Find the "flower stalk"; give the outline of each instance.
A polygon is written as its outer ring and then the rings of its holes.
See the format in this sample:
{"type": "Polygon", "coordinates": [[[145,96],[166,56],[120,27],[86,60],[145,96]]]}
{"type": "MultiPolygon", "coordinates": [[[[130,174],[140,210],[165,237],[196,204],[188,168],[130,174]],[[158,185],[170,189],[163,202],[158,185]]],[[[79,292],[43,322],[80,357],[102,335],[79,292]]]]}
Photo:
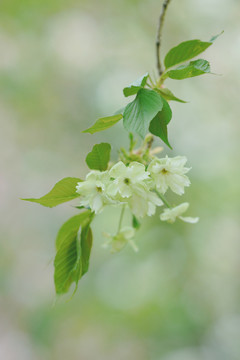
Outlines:
{"type": "Polygon", "coordinates": [[[119,221],[117,232],[116,234],[118,234],[120,232],[121,228],[124,215],[125,209],[125,205],[123,205],[121,211],[119,221]]]}
{"type": "Polygon", "coordinates": [[[155,191],[158,196],[162,201],[167,208],[171,209],[171,206],[164,196],[161,194],[160,193],[160,192],[155,189],[155,191]]]}

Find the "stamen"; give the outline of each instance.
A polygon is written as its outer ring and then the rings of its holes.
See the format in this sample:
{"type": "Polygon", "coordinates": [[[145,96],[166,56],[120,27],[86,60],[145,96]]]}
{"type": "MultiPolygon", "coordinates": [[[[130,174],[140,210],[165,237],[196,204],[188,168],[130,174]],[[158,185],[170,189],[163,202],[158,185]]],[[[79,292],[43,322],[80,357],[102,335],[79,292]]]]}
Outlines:
{"type": "Polygon", "coordinates": [[[129,178],[125,178],[124,181],[125,184],[128,185],[130,184],[130,179],[129,178]]]}

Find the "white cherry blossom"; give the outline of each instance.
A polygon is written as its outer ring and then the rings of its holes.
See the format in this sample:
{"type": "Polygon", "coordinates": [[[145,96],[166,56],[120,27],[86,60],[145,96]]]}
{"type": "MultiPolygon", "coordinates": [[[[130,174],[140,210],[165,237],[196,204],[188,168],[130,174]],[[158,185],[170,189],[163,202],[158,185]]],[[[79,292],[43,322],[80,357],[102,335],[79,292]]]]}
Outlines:
{"type": "Polygon", "coordinates": [[[107,196],[106,191],[109,181],[109,176],[107,171],[103,172],[98,171],[94,170],[90,171],[86,177],[86,180],[78,183],[76,187],[76,192],[81,195],[80,200],[80,206],[90,207],[90,209],[96,213],[100,213],[106,204],[107,205],[116,203],[111,198],[107,196]]]}
{"type": "Polygon", "coordinates": [[[160,219],[163,221],[167,221],[170,223],[174,223],[176,219],[177,218],[178,218],[185,222],[192,223],[196,223],[200,220],[199,219],[198,217],[192,218],[194,217],[185,217],[181,216],[182,214],[186,212],[189,206],[189,203],[186,202],[172,208],[168,208],[164,209],[163,213],[160,215],[160,219]]]}
{"type": "Polygon", "coordinates": [[[111,168],[109,175],[112,181],[108,187],[107,192],[109,196],[121,202],[127,202],[133,214],[138,217],[150,216],[154,214],[156,210],[156,206],[164,205],[156,194],[150,191],[151,181],[149,176],[149,172],[145,171],[145,167],[143,164],[136,162],[132,162],[128,167],[122,162],[120,161],[111,168]]]}
{"type": "Polygon", "coordinates": [[[178,195],[182,195],[184,192],[184,187],[190,186],[190,180],[185,174],[191,169],[184,167],[187,161],[186,157],[179,156],[172,158],[167,157],[160,159],[156,158],[152,160],[148,167],[148,171],[149,171],[157,189],[160,193],[164,194],[167,190],[169,188],[178,195]]]}
{"type": "Polygon", "coordinates": [[[108,239],[103,246],[106,247],[111,246],[111,252],[117,252],[121,250],[129,243],[135,251],[139,251],[136,245],[133,240],[133,239],[135,235],[135,229],[129,226],[127,226],[123,228],[115,235],[111,235],[107,233],[103,233],[104,236],[108,239]]]}
{"type": "Polygon", "coordinates": [[[162,206],[163,204],[162,200],[154,193],[143,187],[137,186],[131,197],[128,201],[128,204],[132,212],[136,217],[140,217],[141,218],[147,215],[150,216],[154,215],[156,211],[156,207],[158,206],[162,206]]]}
{"type": "Polygon", "coordinates": [[[111,184],[108,187],[108,193],[111,197],[115,197],[118,195],[123,198],[128,198],[132,196],[135,191],[138,187],[142,188],[146,188],[148,190],[145,180],[150,179],[149,172],[145,171],[145,167],[143,164],[136,162],[132,162],[128,167],[121,161],[117,162],[110,170],[109,175],[112,180],[111,184]]]}

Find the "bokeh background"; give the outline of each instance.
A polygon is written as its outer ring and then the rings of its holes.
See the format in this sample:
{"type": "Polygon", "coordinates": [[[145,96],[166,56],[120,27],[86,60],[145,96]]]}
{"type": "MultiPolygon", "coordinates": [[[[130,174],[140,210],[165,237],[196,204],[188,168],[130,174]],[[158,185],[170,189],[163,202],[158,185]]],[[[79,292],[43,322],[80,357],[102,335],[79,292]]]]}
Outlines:
{"type": "Polygon", "coordinates": [[[68,0],[0,0],[0,77],[1,165],[0,190],[1,194],[0,289],[0,358],[10,360],[113,360],[240,360],[240,229],[239,206],[240,188],[239,149],[240,127],[239,122],[240,4],[239,0],[172,0],[167,13],[163,37],[163,52],[182,41],[197,38],[205,40],[225,29],[225,33],[203,54],[211,63],[213,72],[221,76],[209,75],[181,81],[168,80],[167,84],[177,96],[190,102],[186,104],[172,103],[173,117],[169,131],[174,150],[164,149],[169,156],[186,155],[192,168],[190,176],[192,185],[181,199],[192,203],[188,214],[202,218],[197,225],[188,225],[179,221],[172,225],[160,223],[158,216],[145,220],[137,238],[140,251],[136,255],[129,247],[114,256],[102,247],[102,231],[113,231],[116,227],[118,213],[107,210],[96,218],[93,226],[94,244],[89,273],[81,280],[78,292],[70,303],[64,298],[55,302],[53,276],[54,240],[58,229],[64,221],[77,212],[68,204],[52,209],[20,201],[20,197],[37,197],[46,193],[55,182],[66,176],[84,177],[88,169],[83,161],[95,142],[108,141],[113,144],[113,158],[117,159],[117,149],[127,142],[127,135],[120,124],[105,132],[92,135],[80,133],[102,115],[110,115],[125,104],[121,89],[146,72],[155,72],[155,33],[162,1],[128,0],[68,0]]]}

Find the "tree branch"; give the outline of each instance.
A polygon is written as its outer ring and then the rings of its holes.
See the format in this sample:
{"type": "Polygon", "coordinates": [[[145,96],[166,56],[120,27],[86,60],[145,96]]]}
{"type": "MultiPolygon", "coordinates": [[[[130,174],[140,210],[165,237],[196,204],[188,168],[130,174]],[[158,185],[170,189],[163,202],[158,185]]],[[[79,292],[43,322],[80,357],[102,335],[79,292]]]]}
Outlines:
{"type": "Polygon", "coordinates": [[[167,8],[171,0],[164,0],[161,13],[159,19],[157,31],[156,40],[156,48],[157,66],[159,77],[163,72],[163,70],[160,58],[160,52],[161,42],[162,30],[165,16],[167,8]]]}

